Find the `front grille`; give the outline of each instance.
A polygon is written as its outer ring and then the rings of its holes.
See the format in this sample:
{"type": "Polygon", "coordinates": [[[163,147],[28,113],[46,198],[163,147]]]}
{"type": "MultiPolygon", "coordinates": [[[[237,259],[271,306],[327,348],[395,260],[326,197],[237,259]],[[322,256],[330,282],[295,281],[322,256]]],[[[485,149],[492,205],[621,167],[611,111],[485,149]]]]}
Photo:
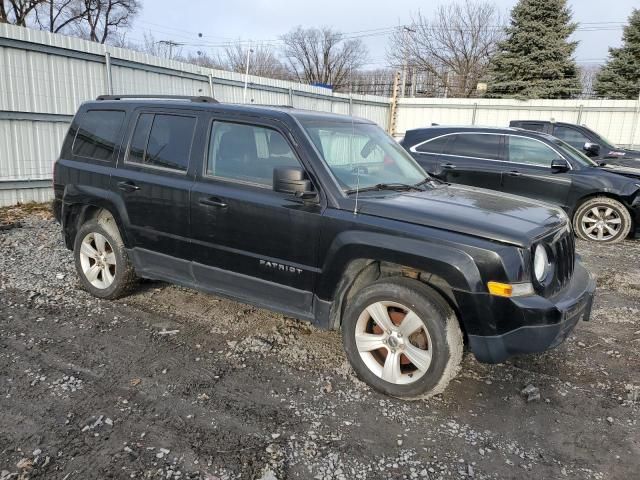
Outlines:
{"type": "Polygon", "coordinates": [[[575,263],[575,239],[573,233],[568,229],[557,233],[546,242],[550,254],[550,258],[555,266],[553,276],[549,282],[544,287],[544,294],[548,296],[557,293],[570,283],[573,275],[575,263]]]}

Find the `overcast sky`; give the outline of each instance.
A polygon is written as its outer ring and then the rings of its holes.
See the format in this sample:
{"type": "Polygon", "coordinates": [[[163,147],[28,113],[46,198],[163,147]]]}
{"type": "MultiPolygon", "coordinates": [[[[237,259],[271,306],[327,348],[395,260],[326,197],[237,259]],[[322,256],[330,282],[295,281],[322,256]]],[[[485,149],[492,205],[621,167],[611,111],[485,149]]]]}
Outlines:
{"type": "MultiPolygon", "coordinates": [[[[411,14],[419,10],[427,16],[440,4],[447,4],[446,0],[441,1],[417,0],[325,0],[314,2],[307,0],[238,0],[234,1],[184,0],[178,4],[173,0],[143,0],[144,7],[129,36],[131,41],[141,41],[145,32],[153,34],[156,40],[173,40],[187,44],[184,48],[213,52],[217,51],[222,43],[240,39],[272,43],[276,47],[278,37],[298,25],[308,27],[325,25],[353,35],[360,35],[369,49],[369,68],[385,66],[385,51],[388,40],[388,29],[399,24],[409,23],[411,14]]],[[[580,41],[575,57],[581,64],[600,63],[606,58],[609,46],[619,46],[623,27],[633,7],[640,7],[640,0],[569,0],[575,20],[581,24],[581,29],[574,34],[576,39],[580,41]]],[[[517,0],[494,0],[500,11],[506,16],[517,0]]]]}

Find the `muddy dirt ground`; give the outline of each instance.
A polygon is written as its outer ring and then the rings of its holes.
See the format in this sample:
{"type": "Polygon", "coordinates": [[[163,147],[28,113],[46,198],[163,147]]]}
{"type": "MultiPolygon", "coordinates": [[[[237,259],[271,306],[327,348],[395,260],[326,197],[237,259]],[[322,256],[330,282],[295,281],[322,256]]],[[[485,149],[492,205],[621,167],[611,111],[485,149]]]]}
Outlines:
{"type": "Polygon", "coordinates": [[[503,365],[481,365],[467,352],[461,373],[442,396],[412,404],[376,394],[354,377],[343,355],[339,333],[320,331],[304,323],[249,306],[157,282],[143,282],[133,295],[115,302],[100,301],[79,290],[70,253],[64,248],[58,226],[45,213],[31,211],[13,216],[13,227],[0,231],[0,479],[94,479],[115,478],[192,479],[317,479],[450,478],[625,479],[640,477],[640,240],[616,246],[594,246],[579,242],[579,252],[597,278],[598,292],[591,323],[581,322],[567,343],[544,355],[516,358],[503,365]],[[520,392],[530,384],[539,389],[541,399],[530,401],[520,392]]]}

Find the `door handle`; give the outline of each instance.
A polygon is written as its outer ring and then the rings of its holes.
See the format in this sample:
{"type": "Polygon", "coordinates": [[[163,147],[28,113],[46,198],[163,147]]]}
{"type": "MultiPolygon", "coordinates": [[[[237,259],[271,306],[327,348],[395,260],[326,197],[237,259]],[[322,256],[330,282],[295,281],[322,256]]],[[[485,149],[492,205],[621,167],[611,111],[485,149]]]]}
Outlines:
{"type": "Polygon", "coordinates": [[[199,204],[204,206],[208,206],[220,208],[225,208],[229,205],[228,204],[219,198],[215,197],[211,197],[207,198],[203,198],[199,200],[199,204]]]}
{"type": "Polygon", "coordinates": [[[456,167],[456,165],[451,163],[446,163],[441,166],[446,169],[455,169],[456,167]]]}
{"type": "Polygon", "coordinates": [[[119,189],[124,191],[127,192],[131,192],[135,191],[140,190],[140,187],[129,181],[122,181],[117,183],[117,185],[119,189]]]}
{"type": "Polygon", "coordinates": [[[518,171],[514,170],[509,172],[508,171],[508,175],[514,177],[515,177],[523,175],[518,171]]]}

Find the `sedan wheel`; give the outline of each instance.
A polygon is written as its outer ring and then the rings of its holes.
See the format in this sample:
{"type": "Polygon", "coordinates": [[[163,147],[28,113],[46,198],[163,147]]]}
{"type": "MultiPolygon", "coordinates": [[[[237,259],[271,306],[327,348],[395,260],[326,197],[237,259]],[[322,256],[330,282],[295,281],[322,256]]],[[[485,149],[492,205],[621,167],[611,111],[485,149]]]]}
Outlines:
{"type": "Polygon", "coordinates": [[[576,234],[582,239],[592,241],[603,243],[616,243],[625,239],[628,235],[632,226],[632,220],[629,212],[623,204],[614,199],[606,197],[597,197],[586,201],[580,205],[576,211],[573,223],[576,234]]]}
{"type": "Polygon", "coordinates": [[[608,240],[618,235],[622,225],[622,220],[619,214],[611,208],[606,206],[596,206],[589,210],[581,219],[582,228],[586,235],[593,240],[601,241],[608,240]]]}

